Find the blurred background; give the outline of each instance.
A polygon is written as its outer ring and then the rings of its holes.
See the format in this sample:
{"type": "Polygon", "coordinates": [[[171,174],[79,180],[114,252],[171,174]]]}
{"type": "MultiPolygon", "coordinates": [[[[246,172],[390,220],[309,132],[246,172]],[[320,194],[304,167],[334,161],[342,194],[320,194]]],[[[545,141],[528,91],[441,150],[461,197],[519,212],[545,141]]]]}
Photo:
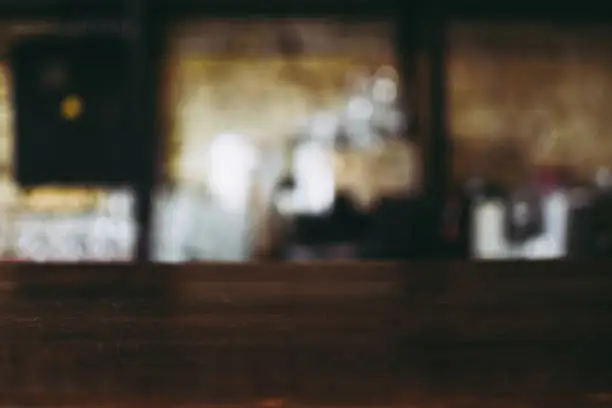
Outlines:
{"type": "Polygon", "coordinates": [[[170,124],[165,143],[165,185],[160,187],[155,254],[162,261],[193,259],[241,260],[262,257],[314,259],[356,257],[367,232],[356,224],[365,224],[367,215],[382,195],[415,193],[418,188],[417,144],[410,142],[403,86],[397,66],[393,25],[385,22],[361,23],[326,20],[292,20],[250,21],[185,22],[171,30],[168,48],[165,99],[170,124]],[[344,200],[346,208],[338,206],[344,200]]]}
{"type": "MultiPolygon", "coordinates": [[[[359,257],[367,234],[367,217],[382,196],[415,196],[419,188],[420,160],[417,143],[410,140],[410,121],[396,58],[394,25],[384,22],[355,23],[322,20],[186,21],[171,27],[164,57],[162,107],[163,119],[161,178],[155,197],[153,256],[157,262],[179,262],[205,260],[242,261],[252,259],[327,259],[359,257]]],[[[110,190],[49,187],[20,190],[11,177],[13,132],[11,122],[11,73],[4,63],[1,76],[2,118],[2,172],[3,258],[41,261],[132,260],[135,246],[134,193],[127,187],[110,190]]],[[[54,29],[49,23],[5,24],[0,39],[6,48],[18,37],[54,29]]]]}
{"type": "MultiPolygon", "coordinates": [[[[422,188],[429,132],[422,119],[427,101],[421,77],[405,78],[406,69],[400,64],[395,26],[387,21],[359,22],[329,19],[195,20],[175,23],[167,33],[163,62],[160,175],[155,196],[152,249],[155,262],[337,259],[411,259],[418,257],[420,236],[424,236],[422,188]]],[[[612,228],[593,230],[594,219],[607,219],[612,145],[605,143],[610,119],[606,107],[612,91],[612,29],[604,26],[456,21],[448,27],[446,54],[446,135],[450,148],[445,220],[440,232],[444,246],[441,256],[467,258],[542,258],[612,254],[612,228]],[[554,218],[546,205],[560,209],[558,221],[544,222],[518,240],[502,239],[503,219],[524,191],[542,189],[528,214],[554,218]],[[534,237],[557,240],[557,248],[543,250],[524,247],[534,237]],[[563,231],[560,238],[541,232],[550,228],[563,231]],[[550,192],[562,192],[561,199],[550,201],[550,192]],[[493,249],[476,248],[484,242],[493,242],[493,249]],[[573,214],[597,205],[605,209],[573,214]],[[483,225],[497,225],[495,231],[484,232],[483,225]]],[[[137,227],[133,217],[134,193],[127,185],[111,189],[45,187],[30,189],[19,188],[12,178],[14,132],[12,123],[11,74],[6,58],[0,66],[0,252],[3,259],[47,261],[132,261],[137,227]]],[[[0,46],[5,55],[15,39],[55,29],[50,22],[1,23],[0,46]]],[[[506,230],[516,227],[511,219],[506,230]]]]}

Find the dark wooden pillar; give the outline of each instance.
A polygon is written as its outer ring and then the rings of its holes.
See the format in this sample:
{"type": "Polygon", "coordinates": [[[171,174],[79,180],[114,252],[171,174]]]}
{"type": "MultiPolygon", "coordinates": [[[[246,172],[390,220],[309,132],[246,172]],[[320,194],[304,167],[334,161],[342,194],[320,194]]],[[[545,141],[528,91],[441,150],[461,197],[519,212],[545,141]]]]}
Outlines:
{"type": "Polygon", "coordinates": [[[449,143],[446,124],[446,51],[446,17],[441,1],[435,1],[426,7],[424,11],[423,28],[423,44],[428,67],[427,87],[429,95],[427,103],[428,113],[427,117],[428,139],[425,155],[425,195],[431,224],[431,255],[436,256],[441,250],[440,232],[442,227],[450,167],[449,143]]]}
{"type": "Polygon", "coordinates": [[[150,260],[150,248],[153,195],[157,178],[158,114],[157,110],[158,68],[158,53],[160,41],[159,34],[160,28],[150,1],[144,0],[129,0],[127,5],[128,11],[130,51],[130,69],[132,108],[132,124],[134,143],[141,145],[140,154],[134,159],[134,165],[138,167],[138,179],[135,184],[137,199],[136,215],[139,228],[137,255],[138,261],[143,262],[150,260]]]}

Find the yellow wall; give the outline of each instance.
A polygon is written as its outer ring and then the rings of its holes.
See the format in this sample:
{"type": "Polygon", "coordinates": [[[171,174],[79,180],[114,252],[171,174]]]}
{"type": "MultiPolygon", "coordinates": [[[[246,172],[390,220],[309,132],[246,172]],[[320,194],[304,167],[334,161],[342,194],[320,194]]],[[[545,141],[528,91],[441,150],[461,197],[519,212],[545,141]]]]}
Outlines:
{"type": "MultiPolygon", "coordinates": [[[[206,176],[204,153],[208,142],[217,134],[230,131],[247,135],[262,149],[285,144],[288,139],[295,136],[300,120],[322,110],[341,109],[345,106],[348,78],[351,72],[366,70],[372,74],[382,66],[389,65],[398,70],[393,38],[393,26],[384,22],[354,24],[322,20],[283,20],[280,25],[264,21],[199,21],[178,25],[170,34],[165,76],[166,85],[165,106],[169,119],[165,173],[169,179],[185,183],[202,183],[206,176]],[[300,54],[289,59],[280,54],[277,45],[280,28],[299,35],[302,41],[300,54]]],[[[415,162],[419,158],[412,147],[396,143],[389,147],[390,152],[373,157],[353,154],[338,158],[338,180],[341,186],[351,190],[365,205],[385,187],[377,185],[378,180],[393,180],[397,186],[415,183],[418,178],[415,162]],[[391,153],[398,151],[411,161],[410,166],[402,166],[396,159],[389,167],[391,153]]]]}
{"type": "Polygon", "coordinates": [[[612,100],[612,29],[604,27],[557,26],[548,24],[504,23],[464,23],[454,23],[448,33],[450,45],[448,59],[448,123],[455,150],[453,159],[454,177],[460,179],[476,174],[485,174],[510,182],[529,177],[530,165],[542,163],[565,163],[585,177],[591,177],[596,166],[612,163],[612,145],[609,134],[612,129],[612,116],[609,111],[612,100]]]}

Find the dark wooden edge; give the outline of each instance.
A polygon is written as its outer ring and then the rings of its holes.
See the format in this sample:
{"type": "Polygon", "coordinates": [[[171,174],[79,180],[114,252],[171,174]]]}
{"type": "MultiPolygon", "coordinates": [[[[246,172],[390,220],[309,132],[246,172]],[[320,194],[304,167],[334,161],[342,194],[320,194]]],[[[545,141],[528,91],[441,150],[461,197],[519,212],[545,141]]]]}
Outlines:
{"type": "Polygon", "coordinates": [[[329,299],[359,296],[372,296],[395,297],[402,289],[401,281],[405,265],[397,263],[366,263],[362,264],[338,263],[299,265],[282,263],[161,265],[157,264],[77,264],[69,265],[53,264],[5,263],[0,265],[0,292],[5,296],[14,296],[36,299],[44,298],[63,299],[116,297],[128,299],[157,299],[161,301],[175,303],[187,299],[196,299],[222,303],[228,295],[234,301],[249,302],[255,299],[265,302],[306,296],[314,300],[324,298],[329,299]]]}
{"type": "Polygon", "coordinates": [[[198,281],[273,281],[277,280],[310,281],[318,281],[338,278],[357,281],[397,278],[403,271],[412,266],[424,265],[424,263],[407,264],[396,262],[318,262],[305,264],[286,262],[208,263],[162,264],[150,263],[146,264],[118,263],[41,264],[21,262],[15,263],[0,263],[0,281],[15,279],[66,282],[70,282],[76,279],[83,281],[94,279],[130,279],[135,276],[143,280],[166,276],[176,279],[186,279],[198,281]]]}
{"type": "Polygon", "coordinates": [[[554,261],[532,262],[410,262],[326,262],[302,264],[294,263],[211,263],[174,265],[150,264],[53,264],[0,263],[0,293],[24,296],[50,296],[60,300],[64,297],[85,296],[156,297],[176,300],[185,297],[209,298],[214,301],[216,293],[232,293],[240,298],[257,293],[258,298],[278,299],[310,293],[315,298],[319,295],[329,299],[371,294],[400,300],[409,308],[426,304],[452,314],[461,313],[461,309],[449,307],[450,304],[463,305],[472,313],[469,305],[494,303],[499,307],[522,305],[526,307],[539,299],[536,295],[550,297],[550,301],[574,302],[574,296],[581,302],[590,297],[593,302],[602,302],[600,293],[612,292],[612,277],[609,272],[612,263],[605,261],[579,262],[554,261]]]}
{"type": "Polygon", "coordinates": [[[235,263],[211,262],[174,264],[152,263],[73,263],[69,264],[55,263],[0,262],[0,282],[15,279],[66,282],[76,279],[84,281],[98,278],[103,279],[154,279],[161,276],[199,281],[264,281],[287,280],[308,282],[341,279],[357,281],[372,281],[404,278],[409,277],[441,275],[462,277],[482,274],[495,279],[520,279],[526,277],[538,277],[558,280],[564,277],[612,277],[612,260],[571,261],[559,260],[546,261],[422,261],[418,262],[368,261],[327,261],[303,263],[291,262],[253,262],[235,263]]]}
{"type": "MultiPolygon", "coordinates": [[[[165,15],[183,16],[209,14],[241,16],[274,14],[295,15],[350,15],[364,17],[375,15],[417,14],[431,7],[433,3],[420,1],[399,2],[391,0],[373,0],[329,2],[324,0],[275,0],[264,2],[245,0],[148,0],[149,7],[165,15]]],[[[500,18],[520,19],[529,18],[538,20],[569,19],[601,20],[612,18],[612,13],[604,2],[584,1],[579,4],[553,2],[552,0],[535,2],[521,1],[500,3],[485,1],[460,1],[438,0],[435,7],[449,18],[465,17],[495,19],[500,18]]],[[[68,14],[123,13],[131,0],[0,0],[0,15],[6,18],[39,14],[55,15],[68,14]]]]}

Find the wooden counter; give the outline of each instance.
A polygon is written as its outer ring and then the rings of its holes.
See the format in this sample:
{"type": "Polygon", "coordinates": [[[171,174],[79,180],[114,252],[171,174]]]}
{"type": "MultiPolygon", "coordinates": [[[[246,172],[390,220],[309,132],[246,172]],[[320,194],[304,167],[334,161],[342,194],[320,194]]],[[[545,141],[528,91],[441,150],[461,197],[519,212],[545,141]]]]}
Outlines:
{"type": "Polygon", "coordinates": [[[604,264],[540,263],[476,264],[454,263],[382,264],[286,264],[151,266],[46,266],[7,263],[0,268],[0,403],[46,405],[116,404],[145,397],[170,404],[223,401],[251,401],[257,398],[286,397],[299,402],[356,402],[381,406],[410,391],[454,394],[471,390],[485,399],[493,394],[578,389],[582,394],[600,392],[612,383],[612,357],[606,349],[612,337],[612,278],[604,264]]]}

